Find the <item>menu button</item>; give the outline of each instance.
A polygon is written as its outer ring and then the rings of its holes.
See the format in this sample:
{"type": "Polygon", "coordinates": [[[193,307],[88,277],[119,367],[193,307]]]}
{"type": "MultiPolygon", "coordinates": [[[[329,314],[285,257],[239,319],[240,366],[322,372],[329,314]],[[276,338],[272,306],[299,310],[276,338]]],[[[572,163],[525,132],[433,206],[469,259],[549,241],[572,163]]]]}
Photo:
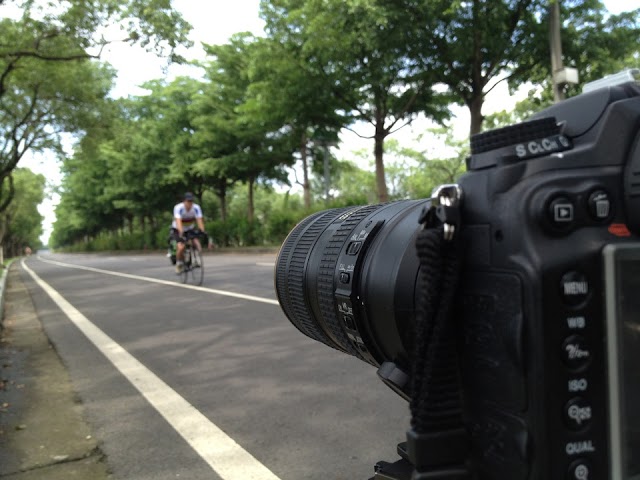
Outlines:
{"type": "Polygon", "coordinates": [[[583,273],[575,271],[571,271],[564,274],[561,280],[560,289],[561,296],[566,304],[572,306],[580,305],[588,298],[590,291],[589,283],[587,278],[583,273]]]}

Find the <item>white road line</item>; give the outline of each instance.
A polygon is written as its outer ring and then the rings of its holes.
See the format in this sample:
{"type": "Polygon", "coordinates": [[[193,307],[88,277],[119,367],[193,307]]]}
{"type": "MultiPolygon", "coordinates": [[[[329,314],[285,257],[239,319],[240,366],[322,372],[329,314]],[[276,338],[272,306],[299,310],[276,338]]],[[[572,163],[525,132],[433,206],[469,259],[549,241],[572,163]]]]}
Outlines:
{"type": "Polygon", "coordinates": [[[38,256],[38,260],[47,263],[63,267],[82,270],[109,275],[160,284],[170,286],[174,288],[183,288],[225,296],[275,305],[279,305],[278,300],[226,291],[185,284],[159,279],[112,271],[61,262],[52,260],[48,260],[38,256]]]}
{"type": "Polygon", "coordinates": [[[166,420],[223,480],[281,480],[277,476],[245,450],[176,392],[117,343],[103,332],[25,264],[22,259],[22,266],[34,280],[51,298],[73,323],[166,420]]]}
{"type": "Polygon", "coordinates": [[[259,266],[271,267],[275,267],[275,263],[261,262],[257,262],[256,265],[259,266]]]}

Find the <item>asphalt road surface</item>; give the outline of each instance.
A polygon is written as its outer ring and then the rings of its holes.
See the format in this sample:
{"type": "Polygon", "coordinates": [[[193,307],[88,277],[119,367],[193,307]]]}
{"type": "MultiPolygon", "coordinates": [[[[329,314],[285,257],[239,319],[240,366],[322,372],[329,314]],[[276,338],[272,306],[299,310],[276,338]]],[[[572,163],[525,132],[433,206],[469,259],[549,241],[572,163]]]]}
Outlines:
{"type": "Polygon", "coordinates": [[[183,288],[165,256],[55,255],[32,256],[25,264],[36,276],[23,269],[21,274],[32,295],[38,313],[48,335],[67,366],[90,423],[116,479],[129,480],[202,479],[365,480],[371,477],[377,460],[395,461],[396,442],[402,441],[409,422],[407,405],[377,379],[374,368],[301,335],[288,321],[276,303],[273,287],[273,255],[206,255],[203,287],[183,288]]]}

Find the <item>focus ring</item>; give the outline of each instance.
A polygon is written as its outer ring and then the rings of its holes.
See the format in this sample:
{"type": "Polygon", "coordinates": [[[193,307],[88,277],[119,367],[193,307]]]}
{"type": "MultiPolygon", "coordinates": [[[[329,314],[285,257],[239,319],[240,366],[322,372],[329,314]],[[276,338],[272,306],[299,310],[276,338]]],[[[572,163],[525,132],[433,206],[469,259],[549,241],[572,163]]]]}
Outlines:
{"type": "Polygon", "coordinates": [[[288,290],[287,279],[289,274],[287,266],[293,249],[295,248],[297,241],[307,226],[323,213],[319,212],[306,218],[295,227],[286,238],[278,254],[275,281],[275,288],[279,303],[285,314],[289,319],[293,318],[293,313],[290,307],[289,288],[288,290]]]}
{"type": "Polygon", "coordinates": [[[360,208],[349,216],[337,229],[323,251],[318,274],[318,305],[323,320],[334,340],[340,344],[341,349],[348,353],[368,362],[349,340],[342,326],[341,319],[337,318],[336,311],[334,278],[335,280],[337,262],[341,251],[356,226],[366,217],[374,211],[382,207],[384,205],[371,205],[360,208]]]}

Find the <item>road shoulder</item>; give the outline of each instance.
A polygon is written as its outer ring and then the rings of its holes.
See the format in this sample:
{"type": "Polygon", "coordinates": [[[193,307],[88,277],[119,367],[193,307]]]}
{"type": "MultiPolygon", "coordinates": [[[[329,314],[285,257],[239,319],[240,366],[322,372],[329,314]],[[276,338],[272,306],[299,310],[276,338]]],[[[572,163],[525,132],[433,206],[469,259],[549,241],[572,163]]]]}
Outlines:
{"type": "Polygon", "coordinates": [[[99,447],[83,417],[83,408],[73,390],[68,373],[44,332],[37,316],[30,296],[20,277],[18,263],[11,267],[6,288],[4,327],[0,341],[0,478],[10,480],[27,480],[41,478],[52,480],[64,480],[87,479],[98,480],[110,478],[99,447]]]}

